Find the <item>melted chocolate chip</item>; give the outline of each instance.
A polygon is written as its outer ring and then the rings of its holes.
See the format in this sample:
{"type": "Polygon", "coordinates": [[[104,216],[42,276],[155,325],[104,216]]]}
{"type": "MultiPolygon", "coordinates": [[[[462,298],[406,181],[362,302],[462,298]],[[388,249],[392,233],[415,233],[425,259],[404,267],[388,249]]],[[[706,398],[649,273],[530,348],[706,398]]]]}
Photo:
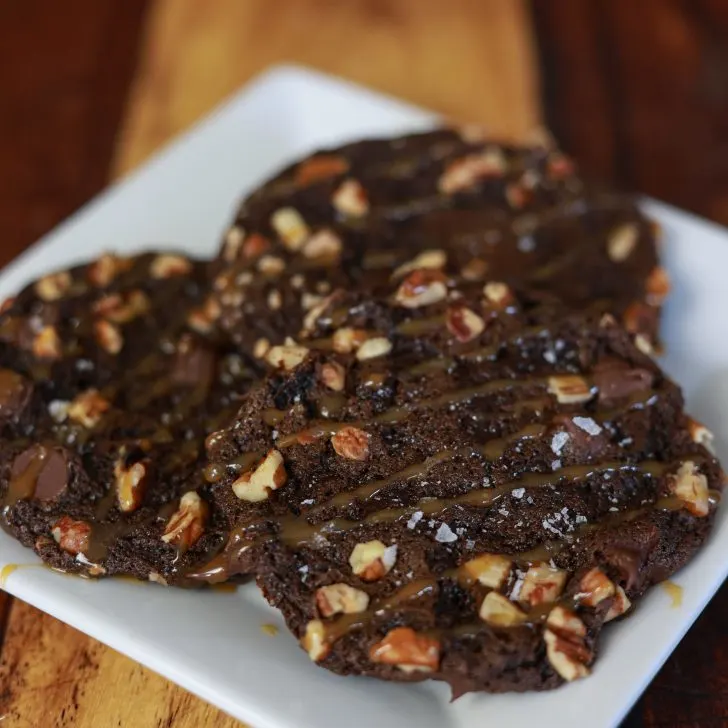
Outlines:
{"type": "Polygon", "coordinates": [[[655,377],[654,373],[642,368],[631,368],[620,362],[608,360],[596,365],[593,377],[595,384],[598,388],[600,402],[608,404],[618,401],[638,392],[650,389],[654,382],[655,377]]]}
{"type": "Polygon", "coordinates": [[[199,387],[203,389],[208,389],[215,375],[217,356],[214,349],[199,339],[189,335],[185,335],[180,339],[172,371],[172,380],[178,385],[199,387]]]}

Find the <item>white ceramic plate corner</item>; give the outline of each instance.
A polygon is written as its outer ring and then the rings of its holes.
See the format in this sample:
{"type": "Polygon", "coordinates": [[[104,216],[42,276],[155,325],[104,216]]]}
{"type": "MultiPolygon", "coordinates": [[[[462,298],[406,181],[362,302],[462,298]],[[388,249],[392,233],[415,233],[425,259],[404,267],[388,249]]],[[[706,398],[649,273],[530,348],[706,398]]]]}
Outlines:
{"type": "MultiPolygon", "coordinates": [[[[256,728],[479,728],[484,725],[582,728],[587,705],[591,727],[612,726],[619,722],[728,574],[728,522],[723,508],[711,540],[696,559],[674,579],[685,589],[681,607],[673,608],[668,594],[655,588],[631,618],[609,629],[593,677],[551,693],[501,696],[469,695],[451,704],[444,685],[394,685],[363,679],[337,677],[313,666],[251,584],[233,593],[195,593],[119,581],[88,582],[39,568],[18,569],[8,576],[4,589],[132,657],[256,728]],[[279,625],[282,631],[273,638],[260,629],[265,622],[279,625]]],[[[132,175],[97,198],[0,273],[0,299],[42,273],[109,249],[132,250],[147,247],[180,247],[199,255],[211,255],[239,196],[294,156],[316,148],[363,136],[388,134],[427,127],[437,118],[433,114],[345,82],[305,69],[285,65],[268,71],[132,175]]],[[[728,325],[722,312],[728,310],[728,289],[723,280],[728,264],[728,233],[721,228],[658,203],[646,201],[647,209],[662,222],[666,232],[665,260],[676,284],[665,315],[666,369],[684,384],[690,410],[716,432],[719,452],[728,460],[728,325]]],[[[0,565],[38,563],[34,556],[0,531],[0,565]]]]}

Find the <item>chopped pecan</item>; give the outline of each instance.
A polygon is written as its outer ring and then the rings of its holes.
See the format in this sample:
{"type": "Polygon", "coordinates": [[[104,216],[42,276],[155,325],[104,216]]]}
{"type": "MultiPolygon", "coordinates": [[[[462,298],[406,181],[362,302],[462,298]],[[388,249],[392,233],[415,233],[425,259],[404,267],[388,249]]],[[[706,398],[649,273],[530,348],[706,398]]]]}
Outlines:
{"type": "Polygon", "coordinates": [[[409,627],[397,627],[387,633],[383,639],[371,647],[369,655],[372,662],[393,665],[406,672],[420,671],[425,672],[432,672],[438,669],[440,658],[440,644],[438,640],[419,634],[409,627]]]}
{"type": "Polygon", "coordinates": [[[361,217],[367,214],[369,210],[369,202],[366,192],[360,183],[353,179],[347,179],[342,182],[334,193],[332,199],[332,205],[342,214],[349,217],[361,217]]]}
{"type": "Polygon", "coordinates": [[[89,548],[91,532],[91,525],[84,521],[75,520],[68,516],[63,516],[55,523],[51,532],[54,539],[65,552],[75,555],[86,552],[89,548]]]}
{"type": "Polygon", "coordinates": [[[181,550],[185,550],[193,546],[200,539],[204,532],[209,512],[209,508],[206,502],[202,500],[197,493],[191,491],[184,494],[180,500],[178,508],[167,523],[162,539],[166,543],[175,545],[181,550]]]}
{"type": "Polygon", "coordinates": [[[378,540],[373,540],[368,542],[356,544],[349,558],[349,563],[354,574],[360,577],[363,581],[372,582],[380,579],[392,569],[396,561],[397,553],[397,545],[388,546],[378,540]]]}
{"type": "Polygon", "coordinates": [[[160,254],[154,258],[150,265],[150,275],[155,279],[167,279],[172,277],[186,275],[192,271],[192,264],[189,259],[183,256],[174,254],[160,254]]]}
{"type": "Polygon", "coordinates": [[[331,439],[332,446],[338,455],[344,458],[354,460],[363,461],[367,459],[369,454],[369,434],[358,428],[350,426],[343,428],[334,434],[331,439]]]}
{"type": "Polygon", "coordinates": [[[369,595],[363,591],[342,583],[321,587],[316,592],[316,605],[321,616],[325,618],[341,613],[347,614],[365,611],[369,603],[369,595]]]}
{"type": "Polygon", "coordinates": [[[66,271],[61,271],[43,277],[37,281],[34,288],[36,293],[43,301],[50,302],[60,299],[70,290],[72,283],[71,275],[66,271]]]}
{"type": "Polygon", "coordinates": [[[509,627],[521,624],[526,620],[527,616],[520,607],[513,603],[508,598],[496,591],[492,591],[487,594],[482,603],[479,611],[479,615],[482,620],[493,626],[502,627],[509,627]]]}
{"type": "Polygon", "coordinates": [[[395,293],[395,300],[398,305],[408,308],[416,308],[433,304],[445,299],[447,295],[446,277],[441,271],[429,269],[418,269],[407,275],[395,293]]]}
{"type": "Polygon", "coordinates": [[[532,606],[555,601],[561,594],[566,583],[567,575],[565,571],[552,567],[546,564],[535,564],[528,569],[524,577],[519,597],[521,601],[526,601],[532,606]]]}
{"type": "Polygon", "coordinates": [[[287,249],[292,252],[300,250],[304,243],[310,236],[310,229],[301,215],[294,207],[285,207],[277,210],[271,215],[271,225],[278,235],[287,249]]]}
{"type": "Polygon", "coordinates": [[[259,465],[252,470],[241,475],[232,485],[232,489],[237,497],[248,502],[259,502],[267,499],[270,493],[283,486],[287,481],[287,475],[282,454],[277,450],[271,449],[259,465]]]}

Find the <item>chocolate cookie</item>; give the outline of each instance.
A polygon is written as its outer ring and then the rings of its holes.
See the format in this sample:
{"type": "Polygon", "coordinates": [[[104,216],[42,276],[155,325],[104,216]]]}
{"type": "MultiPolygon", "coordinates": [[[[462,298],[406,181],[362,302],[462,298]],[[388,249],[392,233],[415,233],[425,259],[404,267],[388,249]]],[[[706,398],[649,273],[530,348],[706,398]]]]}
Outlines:
{"type": "Polygon", "coordinates": [[[645,351],[656,341],[659,309],[670,285],[656,255],[657,226],[641,214],[633,198],[587,188],[575,172],[572,162],[559,151],[548,146],[513,146],[448,129],[394,139],[363,141],[314,154],[289,166],[245,199],[228,233],[217,262],[222,268],[207,309],[211,321],[218,319],[242,347],[259,343],[259,351],[282,330],[302,325],[306,313],[335,288],[360,287],[377,296],[395,278],[420,266],[440,270],[459,280],[498,281],[521,288],[552,293],[577,311],[588,307],[613,313],[634,333],[645,351]]]}
{"type": "Polygon", "coordinates": [[[387,298],[376,300],[353,292],[336,294],[310,323],[309,339],[277,350],[280,371],[247,393],[235,425],[209,437],[209,498],[230,530],[225,548],[186,578],[211,583],[238,573],[257,572],[259,585],[314,661],[336,672],[407,681],[433,678],[451,683],[455,695],[465,692],[547,689],[588,674],[604,623],[624,615],[649,586],[668,577],[694,554],[708,534],[722,486],[721,468],[705,446],[710,434],[684,415],[681,391],[608,315],[575,314],[549,298],[521,295],[500,284],[469,284],[455,290],[438,271],[417,270],[407,275],[387,298]]]}
{"type": "Polygon", "coordinates": [[[211,533],[208,505],[196,494],[206,435],[237,410],[236,397],[256,374],[243,357],[228,352],[211,336],[205,337],[189,329],[209,288],[209,266],[176,254],[148,253],[131,259],[107,254],[91,264],[45,276],[4,305],[0,320],[0,518],[3,527],[55,568],[92,575],[121,573],[162,581],[175,565],[200,556],[217,538],[211,533]]]}

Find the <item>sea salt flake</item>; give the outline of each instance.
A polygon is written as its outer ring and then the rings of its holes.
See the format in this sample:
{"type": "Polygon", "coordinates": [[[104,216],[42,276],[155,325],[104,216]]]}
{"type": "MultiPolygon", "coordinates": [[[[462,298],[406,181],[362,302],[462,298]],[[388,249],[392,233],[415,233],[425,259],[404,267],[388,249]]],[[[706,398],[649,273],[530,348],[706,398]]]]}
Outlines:
{"type": "Polygon", "coordinates": [[[602,427],[589,417],[575,416],[572,420],[575,425],[592,436],[596,436],[602,432],[602,427]]]}
{"type": "Polygon", "coordinates": [[[509,515],[509,511],[508,510],[504,508],[500,508],[498,511],[500,514],[507,517],[509,515]]]}
{"type": "Polygon", "coordinates": [[[551,466],[553,471],[560,469],[562,465],[562,461],[559,459],[555,459],[557,460],[552,461],[551,466]]]}
{"type": "Polygon", "coordinates": [[[580,524],[587,523],[588,520],[587,517],[579,514],[578,513],[575,517],[575,523],[580,524]]]}
{"type": "Polygon", "coordinates": [[[548,349],[544,351],[543,357],[546,362],[552,365],[556,363],[557,359],[556,352],[552,349],[548,349]]]}
{"type": "Polygon", "coordinates": [[[301,500],[301,505],[310,505],[314,504],[315,500],[313,499],[306,499],[302,501],[301,500]]]}
{"type": "Polygon", "coordinates": [[[512,497],[517,499],[521,499],[525,493],[525,488],[521,487],[522,488],[518,488],[511,491],[511,495],[512,497]]]}
{"type": "Polygon", "coordinates": [[[409,530],[414,529],[423,516],[423,511],[417,511],[412,514],[406,525],[409,530]]]}
{"type": "Polygon", "coordinates": [[[554,434],[552,439],[551,446],[552,451],[557,455],[561,455],[563,448],[569,440],[570,438],[569,434],[565,432],[561,431],[554,434]]]}
{"type": "Polygon", "coordinates": [[[456,541],[458,537],[451,529],[446,523],[442,523],[439,528],[435,536],[435,540],[441,543],[450,543],[456,541]]]}

